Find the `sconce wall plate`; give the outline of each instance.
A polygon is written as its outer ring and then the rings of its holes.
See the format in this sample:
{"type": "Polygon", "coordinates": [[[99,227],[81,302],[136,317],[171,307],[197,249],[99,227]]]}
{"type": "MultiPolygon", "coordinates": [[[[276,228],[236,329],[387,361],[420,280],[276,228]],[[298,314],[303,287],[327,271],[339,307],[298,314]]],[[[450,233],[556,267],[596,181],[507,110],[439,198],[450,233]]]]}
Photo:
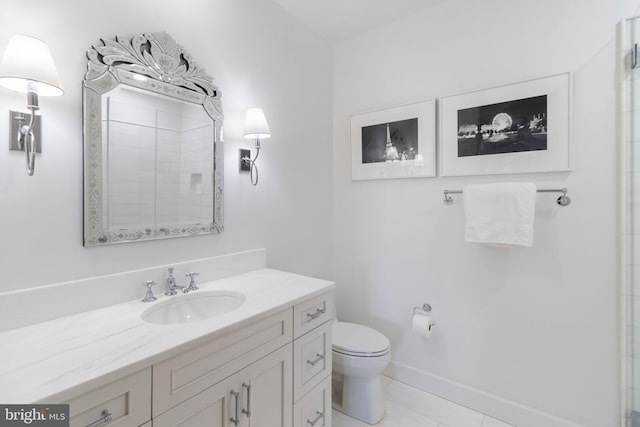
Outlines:
{"type": "Polygon", "coordinates": [[[256,162],[260,151],[260,140],[263,139],[270,138],[271,133],[263,111],[261,108],[249,108],[246,113],[244,130],[245,128],[244,138],[249,139],[255,139],[255,144],[256,154],[254,158],[249,160],[250,179],[253,186],[257,186],[259,178],[256,162]]]}
{"type": "MultiPolygon", "coordinates": [[[[25,151],[24,147],[21,148],[18,141],[21,127],[24,126],[28,126],[29,122],[31,118],[31,114],[17,111],[10,110],[10,128],[9,149],[16,151],[25,151]]],[[[41,141],[42,137],[41,128],[41,115],[36,115],[32,131],[34,134],[39,136],[36,140],[36,153],[41,153],[41,141]]]]}
{"type": "Polygon", "coordinates": [[[251,162],[251,151],[248,149],[239,149],[239,171],[242,172],[250,172],[251,162]]]}

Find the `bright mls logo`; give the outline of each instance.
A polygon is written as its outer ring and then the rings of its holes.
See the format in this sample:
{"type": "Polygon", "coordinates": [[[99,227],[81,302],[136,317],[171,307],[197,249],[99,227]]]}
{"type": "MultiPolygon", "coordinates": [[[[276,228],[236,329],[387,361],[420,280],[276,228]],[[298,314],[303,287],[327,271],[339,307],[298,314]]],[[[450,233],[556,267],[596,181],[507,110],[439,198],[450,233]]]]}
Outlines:
{"type": "Polygon", "coordinates": [[[57,404],[53,405],[0,405],[0,427],[27,426],[50,427],[69,427],[69,405],[65,404],[57,404]]]}

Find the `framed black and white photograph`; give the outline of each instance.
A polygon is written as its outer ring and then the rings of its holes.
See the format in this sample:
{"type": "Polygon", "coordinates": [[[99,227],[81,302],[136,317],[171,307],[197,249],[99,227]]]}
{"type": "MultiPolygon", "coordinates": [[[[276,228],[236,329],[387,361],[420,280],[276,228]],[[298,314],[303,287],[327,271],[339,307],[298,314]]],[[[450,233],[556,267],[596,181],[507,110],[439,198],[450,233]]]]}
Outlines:
{"type": "Polygon", "coordinates": [[[352,179],[358,180],[433,177],[436,173],[435,101],[431,100],[351,116],[351,145],[352,179]]]}
{"type": "Polygon", "coordinates": [[[440,147],[441,175],[446,176],[545,172],[570,170],[569,156],[570,144],[570,103],[571,87],[570,74],[566,73],[505,86],[442,98],[440,102],[440,147]]]}

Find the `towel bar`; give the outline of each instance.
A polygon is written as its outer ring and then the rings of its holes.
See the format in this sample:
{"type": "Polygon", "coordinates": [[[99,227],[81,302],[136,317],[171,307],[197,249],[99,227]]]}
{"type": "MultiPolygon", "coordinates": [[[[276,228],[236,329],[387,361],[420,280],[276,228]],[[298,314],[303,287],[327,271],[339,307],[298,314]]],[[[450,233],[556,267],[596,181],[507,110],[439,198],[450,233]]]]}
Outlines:
{"type": "MultiPolygon", "coordinates": [[[[567,188],[561,188],[559,189],[538,189],[537,192],[542,193],[562,193],[562,195],[558,197],[556,201],[558,205],[564,207],[568,206],[571,202],[571,198],[567,194],[567,188]]],[[[444,202],[447,206],[453,204],[453,199],[449,194],[462,194],[464,190],[448,190],[444,189],[444,202]]]]}

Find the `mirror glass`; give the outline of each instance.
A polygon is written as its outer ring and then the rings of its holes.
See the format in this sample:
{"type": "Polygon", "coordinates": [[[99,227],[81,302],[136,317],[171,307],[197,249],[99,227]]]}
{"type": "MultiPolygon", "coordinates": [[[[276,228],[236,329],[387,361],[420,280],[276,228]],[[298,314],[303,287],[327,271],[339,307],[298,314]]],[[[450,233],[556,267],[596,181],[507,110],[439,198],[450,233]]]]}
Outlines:
{"type": "Polygon", "coordinates": [[[84,245],[88,246],[219,232],[223,231],[222,214],[222,173],[223,157],[220,137],[222,130],[222,112],[219,89],[212,84],[212,80],[167,33],[147,33],[128,40],[103,40],[87,52],[89,60],[84,86],[84,245]]]}

